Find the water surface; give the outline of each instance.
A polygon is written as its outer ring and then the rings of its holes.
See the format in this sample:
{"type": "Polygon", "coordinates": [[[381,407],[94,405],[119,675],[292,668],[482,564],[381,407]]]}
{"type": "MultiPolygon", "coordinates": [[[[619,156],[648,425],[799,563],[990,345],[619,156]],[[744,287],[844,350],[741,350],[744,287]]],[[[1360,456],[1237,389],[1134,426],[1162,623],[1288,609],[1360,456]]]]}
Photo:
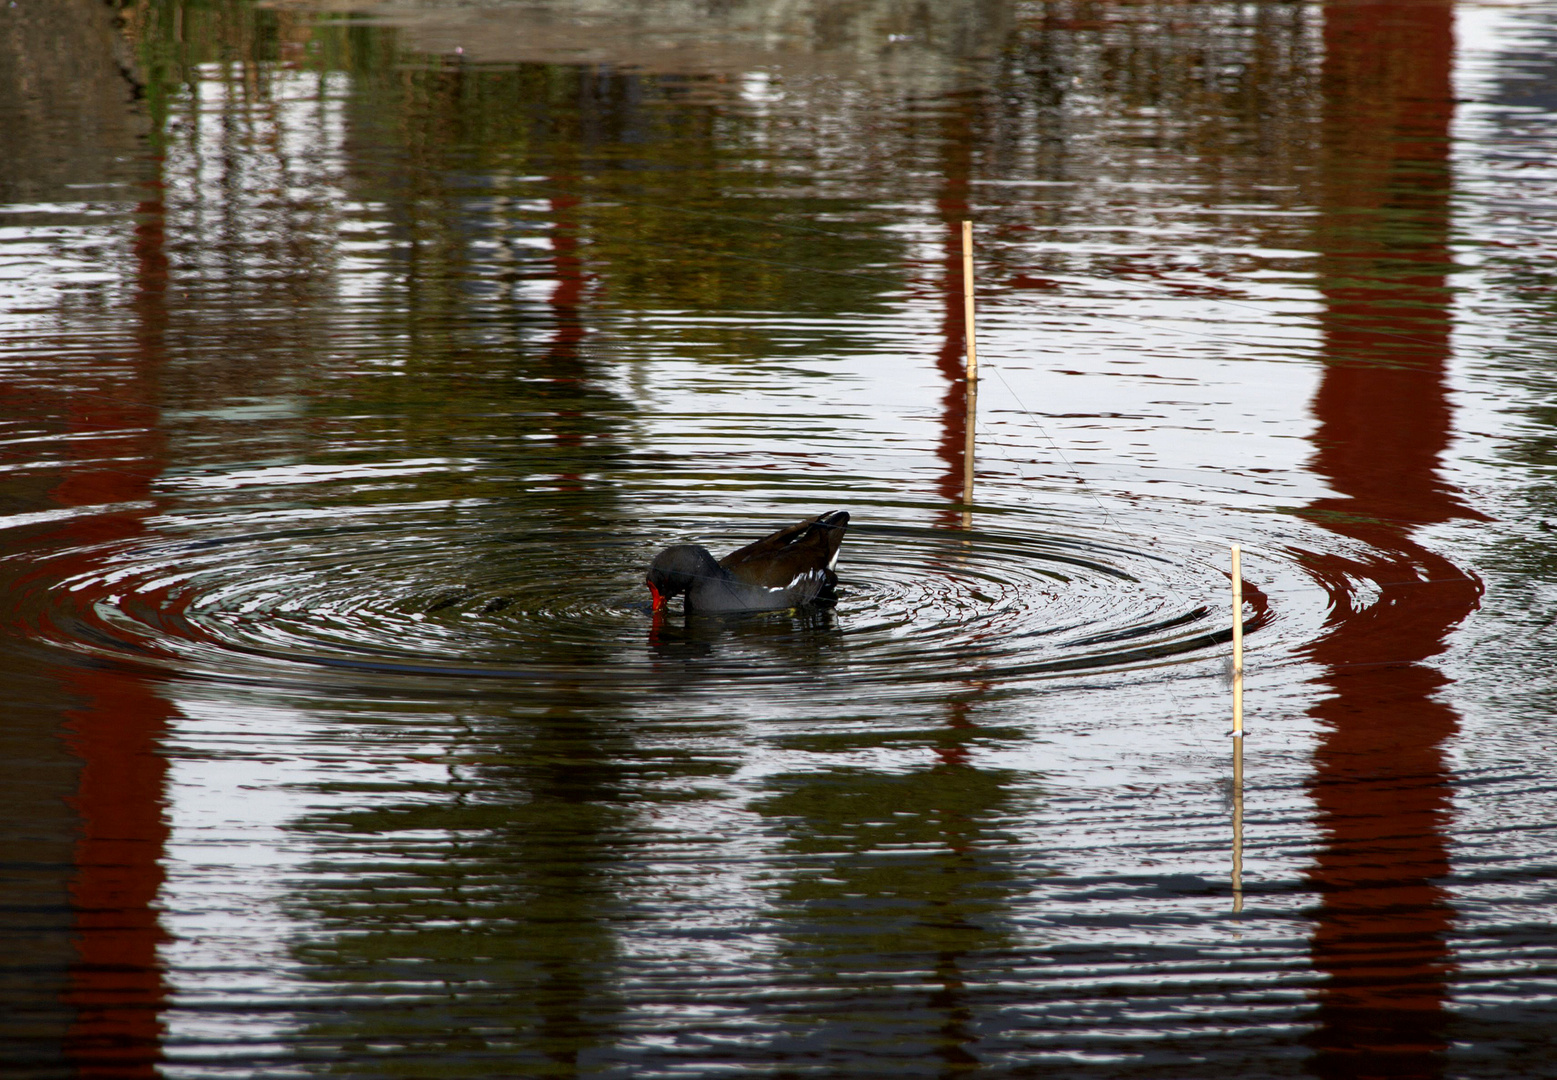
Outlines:
{"type": "Polygon", "coordinates": [[[123,9],[75,0],[3,10],[0,169],[0,678],[8,695],[3,1058],[13,1076],[916,1075],[1478,1077],[1542,1075],[1557,1031],[1553,871],[1553,238],[1557,7],[1408,2],[1205,4],[980,3],[614,11],[574,5],[158,2],[123,9]],[[641,574],[661,546],[697,541],[720,553],[828,508],[851,511],[836,607],[731,620],[651,619],[641,574]],[[1249,736],[1238,772],[1228,729],[1229,543],[1244,548],[1249,736]],[[967,411],[960,230],[978,235],[979,399],[967,411]]]}

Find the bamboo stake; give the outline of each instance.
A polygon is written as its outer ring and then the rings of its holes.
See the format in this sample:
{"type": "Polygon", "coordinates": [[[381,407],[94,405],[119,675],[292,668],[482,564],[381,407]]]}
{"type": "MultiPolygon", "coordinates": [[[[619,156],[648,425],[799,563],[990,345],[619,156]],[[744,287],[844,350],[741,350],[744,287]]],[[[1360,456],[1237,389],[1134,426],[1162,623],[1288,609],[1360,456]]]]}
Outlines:
{"type": "Polygon", "coordinates": [[[1232,646],[1233,737],[1241,738],[1243,734],[1243,629],[1242,606],[1241,553],[1239,545],[1234,544],[1231,549],[1232,611],[1233,615],[1232,646]]]}
{"type": "Polygon", "coordinates": [[[966,353],[967,351],[966,382],[964,480],[963,497],[965,526],[971,524],[971,507],[973,498],[977,391],[977,364],[974,291],[972,221],[963,221],[962,226],[963,279],[966,353]]]}
{"type": "Polygon", "coordinates": [[[1231,548],[1232,612],[1233,616],[1232,645],[1233,734],[1234,740],[1233,765],[1233,831],[1232,868],[1233,912],[1241,912],[1243,905],[1242,872],[1243,868],[1243,759],[1244,755],[1243,722],[1243,636],[1241,550],[1235,543],[1231,548]]]}
{"type": "Polygon", "coordinates": [[[1241,912],[1243,905],[1242,873],[1243,869],[1243,763],[1244,739],[1238,738],[1234,742],[1233,783],[1233,833],[1232,868],[1233,912],[1241,912]]]}
{"type": "Polygon", "coordinates": [[[972,221],[963,221],[962,227],[963,269],[965,312],[965,324],[967,359],[967,381],[972,385],[977,379],[977,355],[976,350],[973,257],[972,221]]]}

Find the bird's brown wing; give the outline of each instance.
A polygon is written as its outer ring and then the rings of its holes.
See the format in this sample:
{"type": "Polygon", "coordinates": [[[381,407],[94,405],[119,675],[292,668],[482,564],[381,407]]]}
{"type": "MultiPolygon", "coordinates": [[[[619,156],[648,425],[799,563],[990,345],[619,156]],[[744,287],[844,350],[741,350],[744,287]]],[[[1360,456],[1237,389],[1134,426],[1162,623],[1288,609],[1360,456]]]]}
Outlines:
{"type": "Polygon", "coordinates": [[[828,571],[842,542],[848,515],[842,512],[831,512],[810,518],[785,528],[731,553],[719,561],[740,582],[769,588],[786,588],[804,573],[828,571]]]}

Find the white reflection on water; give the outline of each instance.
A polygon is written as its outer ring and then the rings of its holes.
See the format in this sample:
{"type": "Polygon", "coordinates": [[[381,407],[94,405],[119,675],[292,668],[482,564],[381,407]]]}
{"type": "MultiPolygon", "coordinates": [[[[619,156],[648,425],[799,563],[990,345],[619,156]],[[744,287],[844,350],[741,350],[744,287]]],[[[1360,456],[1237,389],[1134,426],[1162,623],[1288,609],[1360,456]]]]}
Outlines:
{"type": "MultiPolygon", "coordinates": [[[[1551,612],[1557,611],[1557,588],[1509,554],[1520,549],[1550,550],[1549,503],[1525,466],[1507,467],[1520,442],[1537,428],[1530,415],[1553,401],[1552,355],[1557,355],[1557,335],[1544,305],[1530,303],[1528,267],[1557,259],[1557,240],[1549,226],[1557,179],[1549,150],[1557,139],[1557,67],[1553,63],[1557,18],[1549,5],[1458,5],[1455,133],[1455,254],[1469,269],[1456,277],[1453,389],[1458,416],[1456,443],[1444,466],[1449,479],[1476,495],[1497,525],[1437,527],[1428,542],[1471,564],[1512,563],[1490,579],[1481,617],[1461,627],[1441,665],[1454,681],[1444,692],[1460,716],[1461,734],[1450,746],[1449,760],[1461,782],[1454,790],[1453,858],[1459,874],[1451,886],[1460,930],[1451,944],[1461,976],[1453,985],[1453,1007],[1462,1014],[1517,1016],[1557,996],[1545,948],[1524,948],[1531,927],[1557,925],[1557,904],[1547,886],[1557,834],[1557,739],[1548,734],[1552,703],[1538,673],[1557,649],[1551,612]]],[[[1468,1062],[1489,1053],[1488,1045],[1461,1049],[1468,1062]]],[[[1518,1038],[1497,1049],[1517,1055],[1518,1038]]]]}
{"type": "Polygon", "coordinates": [[[169,1055],[176,1070],[186,1052],[199,1059],[213,1046],[262,1057],[282,1051],[291,1022],[288,1014],[308,988],[290,950],[299,928],[288,906],[288,896],[312,854],[292,830],[292,823],[316,804],[318,788],[333,770],[316,750],[298,754],[319,728],[289,709],[182,695],[169,746],[168,821],[171,831],[166,851],[162,923],[170,938],[159,950],[174,989],[174,1006],[168,1015],[169,1055]]]}

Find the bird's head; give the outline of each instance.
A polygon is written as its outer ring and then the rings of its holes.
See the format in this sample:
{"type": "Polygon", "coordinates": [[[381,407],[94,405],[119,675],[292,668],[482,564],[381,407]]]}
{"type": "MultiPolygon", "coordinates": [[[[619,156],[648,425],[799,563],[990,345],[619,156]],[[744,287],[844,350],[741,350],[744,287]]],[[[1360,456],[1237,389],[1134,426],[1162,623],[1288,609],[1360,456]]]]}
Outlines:
{"type": "Polygon", "coordinates": [[[645,578],[645,585],[650,589],[654,611],[662,610],[669,600],[688,591],[699,577],[707,575],[711,570],[717,573],[717,565],[705,548],[695,545],[678,545],[665,549],[652,561],[645,578]]]}

